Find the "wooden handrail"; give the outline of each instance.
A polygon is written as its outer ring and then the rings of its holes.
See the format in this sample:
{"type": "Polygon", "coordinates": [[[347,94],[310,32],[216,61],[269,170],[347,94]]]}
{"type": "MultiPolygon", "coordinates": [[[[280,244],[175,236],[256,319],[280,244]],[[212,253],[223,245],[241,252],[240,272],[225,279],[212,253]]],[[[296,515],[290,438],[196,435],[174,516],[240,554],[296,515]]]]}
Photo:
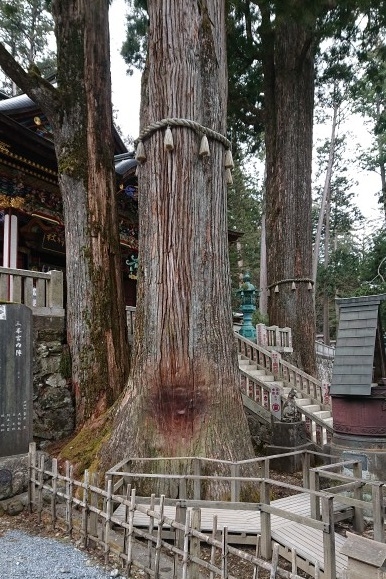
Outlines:
{"type": "Polygon", "coordinates": [[[238,350],[239,354],[245,355],[260,368],[268,370],[274,374],[276,379],[283,380],[298,390],[302,391],[320,404],[323,404],[322,385],[320,381],[312,376],[301,370],[295,366],[279,357],[279,363],[277,369],[272,361],[273,353],[267,350],[261,346],[236,333],[236,337],[238,344],[238,350]],[[303,388],[304,384],[307,388],[303,388]]]}
{"type": "Polygon", "coordinates": [[[8,303],[19,303],[30,307],[35,315],[43,315],[64,316],[63,301],[63,272],[55,270],[47,272],[39,272],[28,270],[0,267],[0,301],[8,303]]]}

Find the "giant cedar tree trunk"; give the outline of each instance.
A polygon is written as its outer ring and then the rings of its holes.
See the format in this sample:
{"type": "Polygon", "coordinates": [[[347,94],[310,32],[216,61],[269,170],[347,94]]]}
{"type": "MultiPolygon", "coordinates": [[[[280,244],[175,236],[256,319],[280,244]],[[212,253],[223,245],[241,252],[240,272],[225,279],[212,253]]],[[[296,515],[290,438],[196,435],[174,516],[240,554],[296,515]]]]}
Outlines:
{"type": "MultiPolygon", "coordinates": [[[[187,128],[173,128],[175,150],[164,151],[164,130],[156,132],[144,142],[148,159],[139,169],[140,205],[140,267],[138,285],[136,329],[133,368],[128,391],[116,418],[112,437],[104,452],[105,460],[118,461],[124,456],[187,456],[197,455],[233,459],[250,457],[252,453],[249,432],[241,401],[230,305],[230,278],[227,247],[226,190],[224,167],[224,145],[210,138],[210,157],[198,158],[201,135],[187,128]]],[[[163,0],[150,0],[148,4],[150,26],[148,65],[141,123],[142,127],[166,117],[190,119],[225,135],[227,91],[224,0],[206,0],[181,4],[163,0]]]]}
{"type": "Polygon", "coordinates": [[[279,283],[284,280],[301,279],[312,279],[311,173],[314,81],[313,37],[312,18],[301,20],[288,12],[284,15],[279,13],[276,18],[275,31],[272,30],[269,15],[263,13],[262,28],[266,118],[266,213],[268,286],[272,285],[268,305],[269,323],[292,328],[295,361],[307,372],[315,375],[315,316],[312,291],[308,289],[308,282],[295,282],[296,290],[292,290],[292,282],[279,283]],[[274,291],[277,283],[279,292],[274,291]]]}
{"type": "Polygon", "coordinates": [[[66,239],[68,336],[72,358],[72,377],[75,390],[77,418],[78,425],[101,412],[114,402],[124,387],[128,373],[128,357],[115,196],[113,154],[110,72],[109,63],[108,0],[95,0],[88,2],[77,0],[52,0],[58,48],[57,89],[33,71],[26,73],[0,43],[0,65],[9,77],[36,102],[47,116],[52,126],[58,165],[59,184],[63,199],[66,239]]]}
{"type": "Polygon", "coordinates": [[[115,176],[113,160],[111,89],[109,56],[108,0],[95,0],[86,3],[72,0],[54,0],[53,4],[58,50],[58,89],[63,107],[53,118],[55,147],[58,161],[59,183],[63,199],[66,237],[67,267],[67,307],[68,337],[72,359],[72,375],[76,399],[78,424],[103,410],[114,402],[124,387],[128,372],[128,357],[115,193],[115,176]]]}

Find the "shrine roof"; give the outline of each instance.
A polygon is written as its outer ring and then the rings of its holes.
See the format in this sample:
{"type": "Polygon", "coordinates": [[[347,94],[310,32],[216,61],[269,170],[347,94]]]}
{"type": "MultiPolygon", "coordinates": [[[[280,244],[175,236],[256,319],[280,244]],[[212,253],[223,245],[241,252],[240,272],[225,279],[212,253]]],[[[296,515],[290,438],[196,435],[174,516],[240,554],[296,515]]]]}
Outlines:
{"type": "MultiPolygon", "coordinates": [[[[52,130],[49,121],[32,99],[25,94],[21,94],[13,97],[4,98],[4,100],[0,100],[0,113],[14,120],[20,125],[30,130],[42,138],[46,139],[52,143],[53,139],[52,130]]],[[[121,154],[127,153],[127,149],[115,127],[114,128],[114,154],[121,154]]]]}
{"type": "Polygon", "coordinates": [[[137,162],[134,158],[134,153],[127,153],[122,155],[115,155],[114,160],[115,158],[115,169],[116,173],[124,178],[129,174],[134,173],[137,166],[137,162]]]}
{"type": "Polygon", "coordinates": [[[331,390],[331,395],[370,395],[373,386],[385,377],[385,350],[383,340],[383,335],[379,313],[380,303],[386,299],[386,294],[348,298],[341,298],[336,300],[339,307],[339,322],[333,369],[332,373],[331,390]]]}
{"type": "Polygon", "coordinates": [[[38,109],[37,105],[25,94],[23,94],[16,96],[12,97],[8,97],[0,101],[0,111],[4,112],[5,111],[11,111],[16,112],[29,111],[32,109],[38,109]]]}

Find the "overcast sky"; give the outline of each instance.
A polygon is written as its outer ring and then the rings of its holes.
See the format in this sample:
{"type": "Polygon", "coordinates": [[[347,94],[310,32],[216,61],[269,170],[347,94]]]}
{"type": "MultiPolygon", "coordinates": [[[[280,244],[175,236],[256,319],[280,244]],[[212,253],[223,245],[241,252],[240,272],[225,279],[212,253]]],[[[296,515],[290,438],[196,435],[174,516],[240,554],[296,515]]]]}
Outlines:
{"type": "Polygon", "coordinates": [[[136,72],[133,76],[128,76],[126,72],[126,66],[120,52],[123,43],[125,38],[125,31],[127,6],[125,0],[114,0],[110,8],[110,13],[111,59],[112,91],[112,95],[113,105],[118,114],[118,123],[122,131],[124,137],[130,136],[135,139],[138,135],[139,129],[140,82],[140,73],[136,72]]]}

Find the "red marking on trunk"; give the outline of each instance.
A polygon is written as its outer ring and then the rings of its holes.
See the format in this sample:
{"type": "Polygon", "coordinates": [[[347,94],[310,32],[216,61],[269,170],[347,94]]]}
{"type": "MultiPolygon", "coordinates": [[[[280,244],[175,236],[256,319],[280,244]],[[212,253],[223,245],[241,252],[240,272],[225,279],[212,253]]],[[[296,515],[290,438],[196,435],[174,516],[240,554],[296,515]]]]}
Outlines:
{"type": "Polygon", "coordinates": [[[178,439],[182,436],[187,436],[191,437],[198,418],[204,413],[207,403],[207,397],[205,393],[196,390],[189,386],[185,387],[180,386],[176,387],[168,387],[157,391],[151,398],[151,406],[150,411],[161,432],[169,438],[178,439]]]}

